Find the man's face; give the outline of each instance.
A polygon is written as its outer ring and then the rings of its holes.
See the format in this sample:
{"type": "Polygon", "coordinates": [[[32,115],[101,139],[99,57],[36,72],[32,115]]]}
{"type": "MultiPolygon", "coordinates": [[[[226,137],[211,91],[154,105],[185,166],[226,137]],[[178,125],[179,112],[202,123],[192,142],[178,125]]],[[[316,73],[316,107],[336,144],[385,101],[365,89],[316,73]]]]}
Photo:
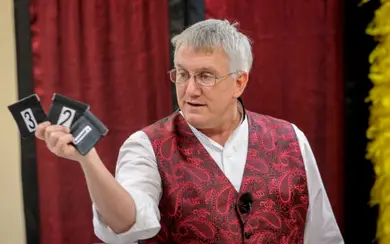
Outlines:
{"type": "MultiPolygon", "coordinates": [[[[179,107],[182,111],[185,118],[191,125],[199,129],[210,129],[220,126],[233,106],[237,106],[237,99],[241,94],[246,83],[243,86],[240,81],[233,74],[220,81],[214,86],[208,87],[200,85],[193,76],[183,84],[176,84],[176,89],[179,107]]],[[[230,73],[229,66],[229,59],[225,52],[221,49],[216,49],[212,52],[196,51],[190,46],[183,46],[177,51],[175,59],[175,65],[178,73],[183,72],[209,74],[219,76],[224,76],[230,73]]]]}

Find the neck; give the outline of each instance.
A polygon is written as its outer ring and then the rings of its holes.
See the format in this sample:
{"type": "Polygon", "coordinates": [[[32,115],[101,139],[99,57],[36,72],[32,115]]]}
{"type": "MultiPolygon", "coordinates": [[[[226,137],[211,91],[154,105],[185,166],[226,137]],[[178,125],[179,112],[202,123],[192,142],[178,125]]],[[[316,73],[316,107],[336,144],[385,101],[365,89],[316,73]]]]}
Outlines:
{"type": "MultiPolygon", "coordinates": [[[[224,146],[227,141],[238,126],[240,124],[241,118],[243,113],[235,106],[233,109],[224,115],[224,119],[221,121],[225,121],[224,123],[219,126],[215,128],[209,129],[199,129],[202,133],[213,140],[218,143],[222,146],[224,146]]],[[[237,106],[241,106],[238,103],[237,106]]]]}

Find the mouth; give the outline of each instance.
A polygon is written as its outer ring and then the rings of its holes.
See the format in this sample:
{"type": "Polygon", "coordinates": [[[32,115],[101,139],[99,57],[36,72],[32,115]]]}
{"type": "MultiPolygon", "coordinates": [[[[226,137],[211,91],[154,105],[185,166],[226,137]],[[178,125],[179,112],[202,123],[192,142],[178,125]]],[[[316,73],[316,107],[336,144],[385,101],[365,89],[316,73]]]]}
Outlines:
{"type": "Polygon", "coordinates": [[[204,104],[193,102],[187,102],[188,105],[195,107],[202,107],[206,105],[204,104]]]}

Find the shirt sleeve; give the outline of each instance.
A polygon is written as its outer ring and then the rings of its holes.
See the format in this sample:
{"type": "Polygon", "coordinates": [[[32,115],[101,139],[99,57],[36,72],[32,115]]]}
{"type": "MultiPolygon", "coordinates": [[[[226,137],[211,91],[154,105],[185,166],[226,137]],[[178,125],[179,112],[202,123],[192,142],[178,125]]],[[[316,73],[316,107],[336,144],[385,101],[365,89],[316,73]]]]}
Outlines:
{"type": "Polygon", "coordinates": [[[344,242],[335,217],[321,177],[319,171],[316,161],[309,143],[303,132],[293,125],[299,141],[299,144],[304,162],[307,176],[307,180],[309,195],[309,207],[307,215],[304,237],[304,244],[343,244],[344,242]]]}
{"type": "Polygon", "coordinates": [[[104,242],[113,244],[134,243],[140,240],[148,239],[154,237],[160,230],[160,213],[158,207],[162,194],[161,179],[158,170],[155,155],[151,144],[146,134],[142,131],[138,131],[130,136],[124,143],[120,149],[116,169],[115,178],[126,190],[132,197],[135,203],[136,209],[136,221],[132,228],[125,232],[117,234],[111,230],[111,228],[105,224],[99,216],[98,210],[94,204],[92,205],[93,211],[93,222],[95,235],[104,242]]]}

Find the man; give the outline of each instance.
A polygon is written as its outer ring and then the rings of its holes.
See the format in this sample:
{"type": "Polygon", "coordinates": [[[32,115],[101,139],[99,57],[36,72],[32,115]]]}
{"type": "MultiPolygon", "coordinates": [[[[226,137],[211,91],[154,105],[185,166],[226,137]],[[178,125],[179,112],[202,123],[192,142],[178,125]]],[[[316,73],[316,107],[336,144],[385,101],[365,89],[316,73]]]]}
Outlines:
{"type": "Polygon", "coordinates": [[[175,50],[175,68],[169,72],[171,80],[175,83],[180,110],[130,136],[120,149],[115,178],[107,170],[95,149],[83,157],[69,144],[73,139],[67,128],[46,123],[41,124],[36,133],[37,137],[44,140],[50,150],[58,156],[79,162],[84,171],[93,206],[95,234],[106,243],[133,243],[140,239],[144,243],[288,243],[337,244],[343,242],[313,155],[306,137],[296,126],[285,121],[247,111],[240,98],[247,84],[252,62],[251,46],[248,38],[228,22],[210,19],[193,25],[172,40],[175,50]]]}

